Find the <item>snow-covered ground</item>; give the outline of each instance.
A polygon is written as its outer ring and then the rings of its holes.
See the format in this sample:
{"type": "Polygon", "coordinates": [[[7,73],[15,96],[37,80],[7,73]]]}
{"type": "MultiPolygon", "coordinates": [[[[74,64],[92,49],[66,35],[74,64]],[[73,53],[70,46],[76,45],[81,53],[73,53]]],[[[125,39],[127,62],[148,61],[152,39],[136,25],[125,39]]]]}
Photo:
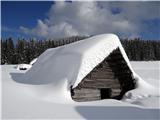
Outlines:
{"type": "Polygon", "coordinates": [[[50,49],[47,50],[43,53],[29,65],[23,64],[17,66],[23,70],[16,69],[16,65],[6,65],[2,66],[2,114],[3,118],[12,118],[16,119],[21,118],[36,118],[65,119],[119,119],[159,119],[159,84],[159,62],[138,62],[132,63],[134,68],[133,69],[120,42],[118,36],[111,34],[104,34],[100,35],[94,36],[85,40],[59,47],[50,49]],[[88,102],[76,102],[72,100],[70,90],[70,86],[76,87],[81,81],[94,67],[100,63],[116,48],[119,48],[121,53],[123,57],[133,74],[133,77],[136,81],[136,89],[127,92],[121,101],[110,99],[88,102]]]}
{"type": "Polygon", "coordinates": [[[159,100],[160,94],[160,88],[159,90],[160,84],[160,62],[158,61],[155,62],[152,61],[148,62],[131,62],[132,65],[134,70],[143,80],[151,86],[143,86],[135,90],[127,92],[135,95],[133,96],[132,97],[130,101],[129,99],[127,100],[126,98],[125,102],[129,102],[133,104],[135,104],[146,107],[151,108],[160,108],[160,98],[159,100]],[[145,93],[149,93],[147,92],[152,92],[152,94],[148,95],[145,93]],[[141,93],[138,92],[140,91],[141,93]]]}
{"type": "MultiPolygon", "coordinates": [[[[120,119],[124,119],[128,120],[139,119],[139,120],[146,119],[151,120],[156,119],[156,120],[160,119],[160,105],[159,107],[160,100],[158,95],[160,84],[160,62],[131,62],[131,64],[136,73],[149,85],[148,91],[147,88],[141,90],[137,90],[130,91],[122,101],[114,100],[111,99],[91,102],[79,102],[81,103],[75,102],[66,103],[57,100],[57,102],[53,101],[48,101],[46,91],[51,90],[53,86],[44,85],[43,87],[48,89],[41,89],[41,85],[30,85],[21,83],[14,80],[14,78],[22,73],[26,72],[25,70],[21,71],[16,69],[16,65],[1,65],[2,72],[1,70],[2,80],[2,115],[3,119],[10,119],[8,118],[17,119],[36,119],[34,118],[41,119],[81,119],[107,119],[111,120],[120,119]],[[145,93],[152,91],[151,87],[154,88],[156,94],[150,95],[145,93]],[[138,92],[141,91],[141,93],[138,92]]],[[[57,92],[51,91],[53,94],[57,92]]]]}

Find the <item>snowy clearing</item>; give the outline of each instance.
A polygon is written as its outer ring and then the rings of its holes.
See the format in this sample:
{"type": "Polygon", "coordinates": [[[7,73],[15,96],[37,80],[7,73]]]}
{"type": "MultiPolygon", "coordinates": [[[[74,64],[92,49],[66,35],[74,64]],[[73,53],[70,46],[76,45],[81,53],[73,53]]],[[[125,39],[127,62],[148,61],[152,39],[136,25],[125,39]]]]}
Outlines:
{"type": "MultiPolygon", "coordinates": [[[[124,97],[123,101],[130,102],[132,103],[140,99],[149,98],[147,97],[153,96],[157,97],[159,94],[157,88],[149,84],[145,81],[134,71],[122,46],[119,39],[117,35],[111,34],[100,34],[102,35],[97,35],[86,39],[82,41],[80,41],[66,45],[55,48],[48,49],[39,56],[36,62],[25,74],[21,73],[11,73],[12,79],[18,83],[22,83],[18,85],[30,90],[31,90],[31,94],[34,93],[41,99],[45,99],[45,100],[57,103],[66,103],[70,104],[75,102],[71,97],[71,93],[70,89],[72,85],[74,89],[79,83],[80,83],[85,76],[89,73],[100,63],[116,49],[119,48],[121,54],[128,67],[132,73],[132,75],[136,82],[136,89],[128,92],[124,97]],[[53,93],[54,90],[54,95],[53,93]]],[[[153,106],[148,106],[151,107],[153,106]]]]}
{"type": "Polygon", "coordinates": [[[24,64],[18,65],[18,69],[16,69],[16,65],[1,65],[2,85],[2,117],[16,119],[20,118],[22,119],[26,118],[30,119],[36,118],[40,119],[44,118],[57,119],[159,119],[160,116],[159,113],[160,108],[159,103],[160,102],[159,95],[160,97],[159,88],[159,66],[160,62],[132,62],[132,65],[131,65],[125,52],[117,36],[112,34],[104,34],[89,38],[83,41],[79,41],[74,43],[59,47],[46,50],[45,52],[38,57],[38,59],[34,59],[30,64],[24,64]],[[97,101],[83,102],[75,102],[71,97],[70,86],[76,87],[88,73],[106,58],[113,51],[118,47],[128,67],[131,71],[136,84],[136,88],[126,93],[121,101],[113,99],[106,99],[97,101]],[[20,67],[23,70],[19,70],[20,67]]]}
{"type": "MultiPolygon", "coordinates": [[[[32,119],[36,118],[39,119],[43,119],[47,118],[54,119],[107,119],[150,119],[148,120],[154,119],[158,120],[160,116],[159,113],[159,104],[160,100],[159,97],[154,97],[140,98],[136,100],[131,102],[132,104],[128,102],[114,100],[108,99],[110,100],[104,100],[92,102],[72,103],[68,104],[62,103],[57,103],[43,99],[46,95],[42,93],[42,94],[37,93],[34,89],[28,89],[28,85],[18,83],[11,79],[11,73],[22,73],[26,71],[20,71],[15,69],[16,65],[2,65],[2,102],[2,117],[6,119],[12,118],[13,119],[26,119],[24,118],[32,119]]],[[[131,62],[134,70],[146,81],[156,87],[158,87],[159,79],[159,66],[160,62],[131,62]],[[147,79],[146,75],[150,76],[147,79]],[[150,75],[146,74],[150,72],[150,75]]],[[[54,95],[54,90],[53,93],[54,95]]]]}

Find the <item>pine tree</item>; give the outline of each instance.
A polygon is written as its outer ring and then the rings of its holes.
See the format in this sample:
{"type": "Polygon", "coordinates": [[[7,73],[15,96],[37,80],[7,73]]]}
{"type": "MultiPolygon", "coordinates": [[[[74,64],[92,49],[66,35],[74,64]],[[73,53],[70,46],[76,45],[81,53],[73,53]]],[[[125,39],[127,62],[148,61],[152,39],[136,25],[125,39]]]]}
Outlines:
{"type": "Polygon", "coordinates": [[[13,56],[15,55],[14,52],[14,46],[12,38],[10,38],[6,40],[7,44],[6,57],[7,55],[7,63],[10,64],[14,64],[15,62],[15,60],[13,56]]]}

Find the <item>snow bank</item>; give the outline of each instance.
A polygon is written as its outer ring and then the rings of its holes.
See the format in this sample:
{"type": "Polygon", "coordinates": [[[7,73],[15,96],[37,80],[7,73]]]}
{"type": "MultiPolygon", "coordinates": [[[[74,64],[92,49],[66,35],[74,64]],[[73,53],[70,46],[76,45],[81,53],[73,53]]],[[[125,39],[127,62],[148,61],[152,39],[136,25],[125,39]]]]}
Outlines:
{"type": "Polygon", "coordinates": [[[160,95],[159,86],[160,88],[160,75],[159,77],[160,66],[159,68],[160,63],[159,61],[155,62],[152,61],[148,62],[132,62],[133,67],[134,65],[134,70],[140,75],[137,75],[137,73],[135,78],[138,79],[137,82],[137,88],[133,90],[127,92],[124,97],[122,101],[127,102],[129,103],[138,105],[143,106],[150,108],[158,108],[160,107],[159,103],[160,103],[159,99],[160,95]]]}

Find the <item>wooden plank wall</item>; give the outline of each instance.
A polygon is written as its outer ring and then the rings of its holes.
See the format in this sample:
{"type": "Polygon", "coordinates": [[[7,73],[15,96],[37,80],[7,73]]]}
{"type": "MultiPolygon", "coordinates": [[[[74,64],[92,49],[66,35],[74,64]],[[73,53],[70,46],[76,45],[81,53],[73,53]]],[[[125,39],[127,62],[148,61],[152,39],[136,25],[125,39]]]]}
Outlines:
{"type": "Polygon", "coordinates": [[[72,96],[73,100],[78,101],[85,101],[100,100],[101,98],[100,89],[103,88],[111,88],[111,94],[110,98],[118,98],[118,99],[122,97],[124,93],[131,89],[133,89],[135,86],[133,81],[132,74],[130,70],[120,52],[119,48],[118,48],[110,54],[104,61],[97,66],[81,81],[77,87],[72,90],[74,92],[72,96]]]}

